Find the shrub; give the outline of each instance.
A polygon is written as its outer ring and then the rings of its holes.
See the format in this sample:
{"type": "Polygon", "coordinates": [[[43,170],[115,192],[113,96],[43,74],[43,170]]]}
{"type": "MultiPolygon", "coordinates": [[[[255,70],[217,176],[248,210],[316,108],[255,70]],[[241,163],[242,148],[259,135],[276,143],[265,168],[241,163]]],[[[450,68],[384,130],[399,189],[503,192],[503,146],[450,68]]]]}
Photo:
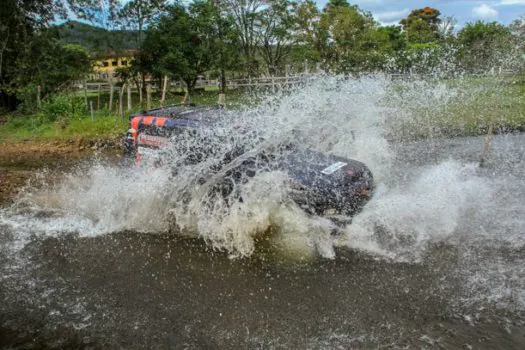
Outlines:
{"type": "Polygon", "coordinates": [[[41,110],[39,114],[42,122],[55,122],[60,119],[63,122],[74,118],[79,119],[87,112],[87,109],[82,98],[63,95],[56,95],[42,102],[41,110]]]}

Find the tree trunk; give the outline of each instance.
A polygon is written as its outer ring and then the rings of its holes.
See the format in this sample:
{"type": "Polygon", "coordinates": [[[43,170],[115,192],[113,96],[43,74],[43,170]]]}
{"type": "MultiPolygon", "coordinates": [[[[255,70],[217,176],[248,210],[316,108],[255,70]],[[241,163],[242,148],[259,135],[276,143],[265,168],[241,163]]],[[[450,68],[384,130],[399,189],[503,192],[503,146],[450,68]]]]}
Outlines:
{"type": "Polygon", "coordinates": [[[195,78],[185,79],[184,80],[184,81],[186,85],[186,91],[187,89],[186,95],[184,99],[184,103],[186,103],[188,98],[189,99],[190,99],[195,87],[197,79],[197,77],[193,77],[195,78]]]}
{"type": "Polygon", "coordinates": [[[37,87],[37,107],[39,111],[41,108],[41,87],[39,84],[37,87]]]}
{"type": "Polygon", "coordinates": [[[226,82],[225,71],[224,66],[221,66],[221,93],[224,94],[226,93],[226,82]]]}
{"type": "MultiPolygon", "coordinates": [[[[142,94],[142,97],[146,91],[147,87],[146,80],[146,76],[143,74],[141,74],[141,96],[142,94]]],[[[141,99],[141,103],[143,98],[143,97],[141,99]]]]}
{"type": "Polygon", "coordinates": [[[142,105],[143,99],[142,90],[142,86],[141,81],[142,80],[138,79],[134,81],[136,82],[135,83],[136,87],[139,94],[139,101],[140,105],[142,105]]]}
{"type": "Polygon", "coordinates": [[[151,85],[147,83],[146,88],[147,102],[146,106],[146,110],[150,110],[151,108],[151,85]]]}

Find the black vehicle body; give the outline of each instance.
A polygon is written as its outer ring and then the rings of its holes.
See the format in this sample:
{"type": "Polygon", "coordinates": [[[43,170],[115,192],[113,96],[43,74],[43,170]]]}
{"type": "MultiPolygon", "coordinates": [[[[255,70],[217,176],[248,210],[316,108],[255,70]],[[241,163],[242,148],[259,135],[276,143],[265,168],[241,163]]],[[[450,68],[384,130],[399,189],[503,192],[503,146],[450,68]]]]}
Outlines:
{"type": "MultiPolygon", "coordinates": [[[[242,200],[235,192],[236,184],[246,182],[257,173],[263,171],[280,171],[286,173],[290,179],[287,183],[289,196],[308,214],[326,217],[337,223],[344,222],[361,210],[372,195],[373,187],[373,175],[366,165],[358,161],[327,154],[289,142],[278,143],[264,143],[259,147],[249,149],[242,146],[236,147],[225,155],[221,161],[210,168],[213,176],[207,175],[206,179],[214,179],[209,189],[231,201],[242,200]]],[[[159,150],[163,145],[140,145],[140,135],[171,138],[171,147],[177,147],[176,135],[185,130],[199,131],[214,127],[213,119],[223,111],[219,108],[204,108],[173,106],[167,108],[150,111],[134,115],[130,120],[136,129],[130,129],[125,142],[125,154],[133,159],[142,147],[159,150]],[[162,124],[161,128],[154,124],[162,124]]],[[[188,151],[183,161],[188,164],[202,162],[212,150],[204,148],[202,145],[188,151]]]]}

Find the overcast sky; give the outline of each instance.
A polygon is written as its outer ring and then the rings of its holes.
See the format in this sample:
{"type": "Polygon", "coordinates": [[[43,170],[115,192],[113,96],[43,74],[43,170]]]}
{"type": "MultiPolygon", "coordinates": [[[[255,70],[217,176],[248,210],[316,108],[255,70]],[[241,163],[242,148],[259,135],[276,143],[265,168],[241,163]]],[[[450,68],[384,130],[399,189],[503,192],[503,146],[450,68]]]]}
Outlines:
{"type": "MultiPolygon", "coordinates": [[[[412,9],[421,8],[428,6],[440,10],[443,16],[454,16],[458,21],[458,27],[462,27],[465,23],[479,20],[488,21],[498,21],[504,24],[508,24],[522,15],[525,15],[525,0],[495,0],[491,1],[473,0],[463,0],[459,1],[445,0],[422,1],[414,0],[348,0],[352,4],[356,4],[364,10],[370,11],[373,14],[374,18],[383,24],[397,24],[401,18],[406,17],[412,9]]],[[[317,4],[322,7],[326,4],[327,0],[317,0],[317,4]]]]}

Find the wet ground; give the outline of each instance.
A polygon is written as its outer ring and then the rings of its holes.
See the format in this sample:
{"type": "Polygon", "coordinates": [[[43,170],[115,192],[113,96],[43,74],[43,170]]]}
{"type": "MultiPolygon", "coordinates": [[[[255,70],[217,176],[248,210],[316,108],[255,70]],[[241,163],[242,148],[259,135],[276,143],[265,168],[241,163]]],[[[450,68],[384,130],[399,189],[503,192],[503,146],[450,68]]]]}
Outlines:
{"type": "MultiPolygon", "coordinates": [[[[304,264],[284,263],[262,252],[246,259],[229,259],[227,254],[210,250],[204,242],[163,234],[140,234],[136,232],[117,232],[88,238],[69,231],[52,237],[40,234],[37,229],[21,243],[17,241],[17,222],[4,211],[0,221],[0,298],[0,346],[7,348],[196,348],[200,349],[235,348],[408,348],[521,349],[525,347],[525,273],[522,268],[525,258],[523,219],[525,215],[524,157],[525,135],[496,136],[486,168],[479,170],[480,176],[498,185],[491,216],[481,218],[480,212],[464,212],[452,238],[430,241],[418,261],[401,262],[354,249],[337,248],[335,260],[319,258],[304,264]]],[[[466,163],[479,161],[483,138],[466,138],[451,140],[436,140],[397,145],[398,163],[389,181],[403,181],[409,172],[445,161],[450,158],[466,163]]]]}
{"type": "Polygon", "coordinates": [[[6,142],[0,143],[0,205],[10,202],[14,199],[19,191],[27,182],[33,178],[36,172],[46,168],[58,173],[62,172],[72,166],[79,161],[88,157],[92,157],[96,153],[102,153],[113,158],[119,151],[118,140],[85,140],[80,138],[75,140],[51,141],[34,141],[6,142]]]}

